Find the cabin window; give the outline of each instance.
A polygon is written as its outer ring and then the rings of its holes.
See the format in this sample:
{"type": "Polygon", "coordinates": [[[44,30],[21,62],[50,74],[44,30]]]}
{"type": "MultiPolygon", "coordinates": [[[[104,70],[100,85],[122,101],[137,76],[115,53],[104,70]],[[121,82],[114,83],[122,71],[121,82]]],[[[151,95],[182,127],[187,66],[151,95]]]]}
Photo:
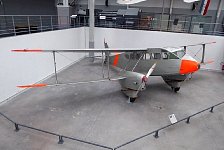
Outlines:
{"type": "Polygon", "coordinates": [[[161,53],[154,53],[154,59],[161,59],[161,53]]]}
{"type": "Polygon", "coordinates": [[[129,59],[129,58],[133,60],[139,60],[140,58],[143,59],[143,56],[141,56],[145,54],[143,53],[139,53],[133,52],[135,53],[132,53],[128,56],[125,55],[125,57],[129,59]]]}
{"type": "Polygon", "coordinates": [[[167,52],[163,52],[162,55],[163,60],[164,59],[168,59],[168,53],[167,52]]]}
{"type": "Polygon", "coordinates": [[[134,54],[132,52],[130,55],[130,59],[134,59],[134,54]]]}
{"type": "Polygon", "coordinates": [[[130,58],[129,55],[130,54],[125,54],[125,56],[128,60],[130,58]]]}
{"type": "Polygon", "coordinates": [[[154,53],[146,53],[145,56],[146,61],[147,60],[154,59],[154,53]]]}
{"type": "Polygon", "coordinates": [[[136,53],[136,59],[139,60],[141,58],[142,54],[140,53],[136,53]]]}

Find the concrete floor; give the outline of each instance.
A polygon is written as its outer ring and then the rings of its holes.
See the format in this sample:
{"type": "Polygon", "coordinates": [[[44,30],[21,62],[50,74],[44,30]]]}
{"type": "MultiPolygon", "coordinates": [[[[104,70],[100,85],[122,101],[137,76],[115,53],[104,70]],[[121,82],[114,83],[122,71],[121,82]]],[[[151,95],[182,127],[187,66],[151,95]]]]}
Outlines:
{"type": "MultiPolygon", "coordinates": [[[[76,137],[86,140],[106,145],[110,147],[115,147],[137,137],[161,127],[170,123],[168,116],[174,113],[178,119],[180,119],[224,100],[224,76],[222,73],[203,71],[199,71],[193,75],[192,79],[182,84],[181,90],[177,93],[173,93],[160,77],[151,77],[146,90],[140,93],[139,97],[134,104],[127,103],[127,99],[120,91],[120,86],[117,81],[113,82],[96,83],[87,85],[78,85],[71,87],[54,87],[31,89],[17,96],[8,102],[0,105],[0,111],[6,114],[19,123],[26,124],[31,126],[69,136],[76,137]]],[[[215,108],[213,113],[206,112],[191,119],[191,124],[181,123],[164,130],[159,133],[160,138],[156,139],[152,136],[147,137],[120,149],[123,150],[134,150],[138,149],[145,150],[154,149],[152,150],[176,149],[180,150],[197,149],[209,150],[213,149],[218,150],[223,150],[224,146],[224,105],[215,108]]],[[[92,146],[68,140],[62,145],[57,144],[58,138],[53,136],[23,128],[18,132],[14,132],[14,126],[0,116],[0,149],[3,150],[60,150],[68,150],[73,149],[84,150],[91,149],[96,150],[101,149],[92,146]]],[[[78,63],[68,68],[59,74],[59,78],[60,82],[80,81],[100,78],[101,70],[98,63],[91,64],[88,60],[83,60],[78,63]]],[[[53,78],[49,78],[46,82],[53,83],[53,78]]]]}

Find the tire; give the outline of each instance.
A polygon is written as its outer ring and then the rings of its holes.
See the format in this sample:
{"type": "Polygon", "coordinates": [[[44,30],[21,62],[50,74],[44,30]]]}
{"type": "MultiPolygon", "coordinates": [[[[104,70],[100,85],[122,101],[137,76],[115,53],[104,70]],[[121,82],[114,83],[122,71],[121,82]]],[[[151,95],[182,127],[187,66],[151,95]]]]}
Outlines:
{"type": "Polygon", "coordinates": [[[177,93],[180,89],[180,87],[176,88],[174,88],[174,92],[177,93]]]}
{"type": "Polygon", "coordinates": [[[130,98],[130,102],[133,103],[135,102],[136,98],[130,98]]]}

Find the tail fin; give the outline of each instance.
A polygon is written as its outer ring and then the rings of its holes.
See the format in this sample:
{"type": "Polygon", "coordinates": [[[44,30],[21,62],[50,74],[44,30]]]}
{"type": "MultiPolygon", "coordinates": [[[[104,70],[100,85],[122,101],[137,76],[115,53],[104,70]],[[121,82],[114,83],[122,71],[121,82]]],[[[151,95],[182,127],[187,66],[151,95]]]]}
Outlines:
{"type": "Polygon", "coordinates": [[[206,15],[210,4],[211,0],[200,0],[200,1],[195,3],[196,5],[196,7],[201,15],[204,15],[202,16],[206,15]]]}

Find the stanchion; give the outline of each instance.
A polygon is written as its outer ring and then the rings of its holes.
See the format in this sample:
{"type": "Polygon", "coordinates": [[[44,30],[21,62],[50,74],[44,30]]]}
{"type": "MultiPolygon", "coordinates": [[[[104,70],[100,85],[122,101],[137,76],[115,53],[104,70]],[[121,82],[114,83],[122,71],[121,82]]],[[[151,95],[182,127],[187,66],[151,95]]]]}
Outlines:
{"type": "Polygon", "coordinates": [[[159,138],[158,132],[160,131],[158,130],[156,131],[155,132],[154,138],[155,136],[155,138],[159,138]]]}
{"type": "Polygon", "coordinates": [[[64,142],[63,137],[61,136],[59,136],[59,139],[58,144],[63,144],[64,142]]]}
{"type": "Polygon", "coordinates": [[[15,131],[18,132],[19,130],[19,126],[16,122],[15,124],[15,131]]]}
{"type": "Polygon", "coordinates": [[[189,124],[190,122],[190,117],[188,117],[186,123],[189,124]]]}
{"type": "Polygon", "coordinates": [[[214,106],[213,108],[212,106],[210,112],[213,113],[214,106]]]}

